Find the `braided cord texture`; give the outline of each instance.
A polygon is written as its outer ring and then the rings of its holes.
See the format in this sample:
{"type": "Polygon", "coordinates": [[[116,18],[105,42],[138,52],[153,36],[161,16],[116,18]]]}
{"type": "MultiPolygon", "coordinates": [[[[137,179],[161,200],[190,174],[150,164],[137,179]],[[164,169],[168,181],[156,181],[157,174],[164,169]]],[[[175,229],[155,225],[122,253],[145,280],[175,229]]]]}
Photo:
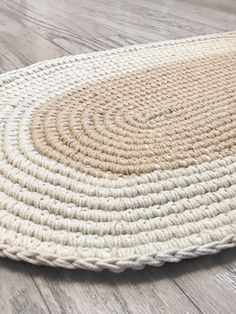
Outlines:
{"type": "Polygon", "coordinates": [[[104,269],[120,272],[127,268],[142,269],[145,265],[160,266],[166,262],[177,262],[183,259],[217,253],[221,250],[236,246],[236,39],[235,32],[141,45],[45,61],[19,70],[0,75],[0,256],[26,261],[34,264],[73,269],[79,268],[97,271],[104,269]]]}

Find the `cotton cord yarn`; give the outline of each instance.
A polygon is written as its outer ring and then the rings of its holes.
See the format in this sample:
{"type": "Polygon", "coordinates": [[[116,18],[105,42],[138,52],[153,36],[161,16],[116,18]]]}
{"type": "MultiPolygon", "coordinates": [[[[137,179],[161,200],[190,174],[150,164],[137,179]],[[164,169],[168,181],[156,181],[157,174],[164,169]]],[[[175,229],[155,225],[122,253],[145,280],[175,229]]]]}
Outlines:
{"type": "Polygon", "coordinates": [[[236,32],[142,45],[46,61],[15,71],[0,75],[0,256],[26,261],[35,264],[74,269],[80,268],[98,271],[104,269],[120,272],[127,268],[141,269],[146,265],[159,266],[166,262],[177,262],[181,259],[216,253],[236,245],[236,32]]]}

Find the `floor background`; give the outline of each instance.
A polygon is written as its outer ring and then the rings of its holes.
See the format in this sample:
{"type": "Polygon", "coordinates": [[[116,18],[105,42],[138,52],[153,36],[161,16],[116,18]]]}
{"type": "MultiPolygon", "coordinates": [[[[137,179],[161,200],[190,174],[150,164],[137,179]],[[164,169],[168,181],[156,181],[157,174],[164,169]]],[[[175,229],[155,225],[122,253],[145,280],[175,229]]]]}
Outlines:
{"type": "MultiPolygon", "coordinates": [[[[101,273],[93,273],[85,271],[69,271],[44,267],[38,267],[5,259],[0,259],[0,314],[12,314],[64,313],[68,314],[81,313],[133,313],[137,314],[162,313],[188,313],[231,314],[236,313],[236,249],[231,249],[216,256],[204,257],[193,260],[187,260],[177,264],[169,264],[159,268],[146,267],[143,271],[133,271],[129,270],[117,275],[105,271],[101,273]]],[[[38,61],[67,55],[108,49],[132,44],[149,42],[231,30],[236,30],[236,0],[89,0],[0,0],[0,73],[31,64],[38,61]]]]}

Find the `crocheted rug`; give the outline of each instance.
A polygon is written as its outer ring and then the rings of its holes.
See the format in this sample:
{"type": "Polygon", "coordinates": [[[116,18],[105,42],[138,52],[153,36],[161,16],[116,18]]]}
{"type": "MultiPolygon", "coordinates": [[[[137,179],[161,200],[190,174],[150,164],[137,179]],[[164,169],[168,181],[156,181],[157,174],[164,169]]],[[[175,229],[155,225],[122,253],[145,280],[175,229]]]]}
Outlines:
{"type": "Polygon", "coordinates": [[[236,32],[143,45],[46,61],[15,71],[0,75],[0,256],[44,265],[95,270],[110,269],[116,273],[128,268],[140,269],[147,265],[161,266],[164,262],[177,262],[181,259],[216,253],[223,249],[235,246],[236,241],[236,32]]]}

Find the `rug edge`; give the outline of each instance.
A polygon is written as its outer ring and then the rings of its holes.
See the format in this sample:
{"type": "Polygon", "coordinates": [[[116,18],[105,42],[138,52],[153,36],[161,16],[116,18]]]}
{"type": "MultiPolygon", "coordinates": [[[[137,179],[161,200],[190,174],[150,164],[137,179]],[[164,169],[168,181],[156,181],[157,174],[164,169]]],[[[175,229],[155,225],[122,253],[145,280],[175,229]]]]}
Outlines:
{"type": "Polygon", "coordinates": [[[127,269],[141,270],[146,266],[152,266],[159,267],[168,262],[173,263],[179,262],[185,259],[190,259],[208,255],[215,255],[226,249],[232,248],[236,246],[236,234],[232,233],[221,240],[198,246],[193,246],[181,249],[167,250],[159,253],[155,252],[150,254],[141,256],[135,255],[124,258],[111,258],[107,259],[93,258],[77,258],[74,256],[62,257],[58,255],[46,254],[35,251],[29,251],[19,246],[13,247],[9,245],[0,243],[0,258],[8,258],[12,260],[21,261],[40,266],[47,266],[75,270],[77,269],[90,270],[98,272],[104,270],[109,270],[115,273],[120,273],[127,269]]]}

